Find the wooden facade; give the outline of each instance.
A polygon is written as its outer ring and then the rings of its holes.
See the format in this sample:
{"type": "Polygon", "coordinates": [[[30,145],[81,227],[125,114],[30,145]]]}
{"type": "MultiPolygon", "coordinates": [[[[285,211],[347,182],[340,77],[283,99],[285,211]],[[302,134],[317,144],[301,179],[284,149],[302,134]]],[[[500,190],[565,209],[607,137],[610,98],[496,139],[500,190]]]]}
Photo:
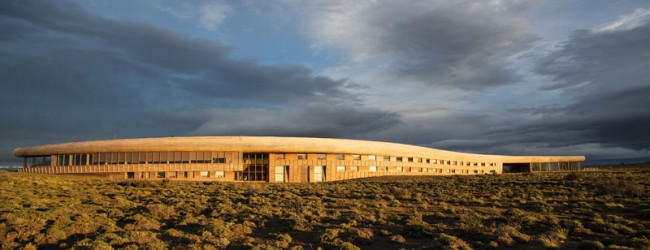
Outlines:
{"type": "Polygon", "coordinates": [[[556,171],[571,171],[580,170],[580,162],[585,160],[585,156],[512,156],[469,154],[394,143],[357,140],[288,137],[224,136],[208,137],[179,137],[132,139],[78,142],[21,148],[14,149],[14,156],[24,158],[24,165],[20,172],[55,174],[85,174],[128,179],[153,179],[233,181],[292,182],[319,182],[392,175],[449,175],[498,174],[505,172],[556,171]]]}

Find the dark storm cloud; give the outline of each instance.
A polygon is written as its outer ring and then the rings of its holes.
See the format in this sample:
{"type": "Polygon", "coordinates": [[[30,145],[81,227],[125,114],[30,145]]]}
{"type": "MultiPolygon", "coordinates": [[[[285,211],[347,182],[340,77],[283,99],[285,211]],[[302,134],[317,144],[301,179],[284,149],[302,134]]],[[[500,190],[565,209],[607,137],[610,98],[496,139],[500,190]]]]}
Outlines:
{"type": "Polygon", "coordinates": [[[404,77],[417,79],[431,84],[451,86],[464,89],[477,89],[513,83],[518,77],[513,70],[507,67],[509,57],[524,50],[534,41],[535,37],[521,19],[509,17],[508,13],[496,13],[492,11],[464,6],[455,6],[447,8],[436,9],[419,15],[413,16],[386,28],[381,49],[394,52],[397,56],[398,74],[404,77]]]}
{"type": "Polygon", "coordinates": [[[363,138],[375,132],[399,124],[399,118],[396,114],[384,112],[379,110],[355,107],[350,105],[331,104],[327,105],[309,105],[303,108],[291,108],[283,110],[264,109],[260,108],[240,109],[210,109],[189,113],[183,113],[172,116],[171,120],[201,120],[201,125],[193,133],[203,135],[224,134],[265,135],[295,136],[353,138],[363,138]]]}
{"type": "Polygon", "coordinates": [[[291,134],[342,136],[356,132],[383,128],[397,122],[395,115],[363,106],[347,89],[349,82],[314,75],[311,70],[299,65],[263,65],[253,61],[231,59],[228,47],[213,41],[190,39],[173,32],[144,24],[113,20],[89,14],[75,5],[64,1],[1,1],[0,6],[0,72],[3,90],[0,95],[6,104],[0,107],[0,139],[0,163],[16,162],[9,153],[14,147],[77,140],[198,134],[258,133],[262,127],[247,129],[236,129],[242,123],[264,124],[277,121],[276,117],[267,115],[262,119],[246,113],[247,109],[268,110],[279,117],[294,120],[283,123],[298,129],[303,125],[310,127],[299,131],[276,128],[274,135],[291,134]],[[217,112],[204,112],[197,116],[197,110],[223,110],[236,118],[235,122],[217,112]],[[330,125],[327,116],[333,120],[339,115],[356,117],[330,125]],[[329,105],[338,109],[324,110],[313,110],[309,105],[329,105]],[[183,113],[191,114],[182,119],[177,118],[183,113]],[[216,121],[222,122],[218,127],[211,126],[216,121]]]}
{"type": "Polygon", "coordinates": [[[538,135],[546,141],[554,141],[560,144],[596,143],[610,147],[621,147],[633,150],[650,150],[650,134],[648,130],[650,125],[650,59],[650,23],[646,21],[636,28],[600,31],[577,31],[555,51],[543,58],[537,66],[537,72],[548,76],[553,80],[546,89],[561,90],[572,102],[563,108],[547,110],[542,119],[533,121],[514,130],[538,135]],[[565,131],[562,133],[548,133],[551,131],[565,131]]]}

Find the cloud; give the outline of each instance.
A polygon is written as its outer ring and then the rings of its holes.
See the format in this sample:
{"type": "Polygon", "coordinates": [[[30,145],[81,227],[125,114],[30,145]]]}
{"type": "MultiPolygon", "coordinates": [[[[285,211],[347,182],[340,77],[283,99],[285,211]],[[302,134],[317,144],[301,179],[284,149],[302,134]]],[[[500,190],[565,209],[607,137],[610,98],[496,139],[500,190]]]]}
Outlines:
{"type": "Polygon", "coordinates": [[[0,162],[17,162],[10,154],[12,148],[21,146],[79,140],[202,134],[226,134],[237,133],[258,134],[262,131],[278,135],[306,135],[341,136],[372,132],[400,122],[394,113],[366,107],[347,87],[355,85],[344,80],[320,76],[301,65],[271,65],[249,60],[231,58],[229,47],[218,42],[189,38],[180,34],[146,24],[120,21],[93,15],[73,4],[63,1],[52,2],[22,1],[0,3],[0,34],[15,30],[24,31],[7,39],[0,40],[0,73],[3,77],[3,90],[0,97],[11,105],[0,106],[0,146],[4,153],[0,157],[0,162]]]}
{"type": "Polygon", "coordinates": [[[579,30],[553,51],[542,57],[537,64],[535,71],[551,79],[544,89],[561,92],[570,102],[562,107],[548,110],[543,113],[543,118],[514,127],[512,131],[525,131],[530,134],[547,134],[543,140],[556,142],[563,145],[596,143],[606,147],[645,151],[650,150],[650,134],[646,132],[650,124],[650,98],[650,70],[650,60],[650,23],[642,9],[594,30],[579,30]],[[548,133],[552,131],[565,131],[565,133],[548,133]],[[640,16],[645,16],[645,21],[641,21],[640,16]]]}
{"type": "Polygon", "coordinates": [[[317,47],[328,46],[341,48],[349,54],[352,62],[359,64],[388,64],[392,74],[403,80],[415,81],[428,85],[443,86],[464,89],[480,89],[514,83],[519,77],[508,65],[513,57],[529,48],[536,37],[532,29],[520,14],[522,7],[508,7],[508,3],[487,4],[458,2],[451,4],[440,1],[392,2],[344,2],[334,1],[333,4],[317,7],[312,19],[312,28],[317,38],[317,47]]]}
{"type": "Polygon", "coordinates": [[[201,135],[267,135],[290,136],[325,137],[342,138],[362,138],[395,125],[399,123],[399,118],[397,114],[376,110],[333,103],[329,105],[319,104],[277,110],[264,108],[218,109],[209,109],[188,113],[180,113],[170,116],[170,120],[182,120],[195,121],[199,125],[190,134],[201,135]]]}
{"type": "Polygon", "coordinates": [[[203,5],[200,9],[200,20],[202,25],[205,29],[212,30],[216,30],[217,28],[226,18],[232,11],[232,7],[217,1],[203,5]]]}
{"type": "Polygon", "coordinates": [[[604,32],[620,30],[628,30],[643,26],[650,18],[650,9],[636,9],[632,14],[625,15],[614,21],[597,27],[594,31],[599,32],[604,32]]]}

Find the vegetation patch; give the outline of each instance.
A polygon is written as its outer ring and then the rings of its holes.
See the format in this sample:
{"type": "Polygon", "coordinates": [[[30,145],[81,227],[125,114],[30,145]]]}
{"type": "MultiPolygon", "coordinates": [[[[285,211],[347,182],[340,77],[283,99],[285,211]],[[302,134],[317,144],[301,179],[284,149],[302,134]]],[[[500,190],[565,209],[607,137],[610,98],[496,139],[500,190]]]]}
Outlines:
{"type": "Polygon", "coordinates": [[[76,176],[61,176],[0,172],[0,249],[40,249],[63,248],[96,249],[126,248],[177,249],[372,249],[418,248],[443,249],[488,249],[499,248],[522,249],[552,248],[571,249],[650,249],[650,198],[650,167],[638,167],[629,169],[620,167],[591,172],[516,174],[473,176],[415,176],[385,177],[325,183],[238,183],[159,181],[122,181],[76,176]]]}

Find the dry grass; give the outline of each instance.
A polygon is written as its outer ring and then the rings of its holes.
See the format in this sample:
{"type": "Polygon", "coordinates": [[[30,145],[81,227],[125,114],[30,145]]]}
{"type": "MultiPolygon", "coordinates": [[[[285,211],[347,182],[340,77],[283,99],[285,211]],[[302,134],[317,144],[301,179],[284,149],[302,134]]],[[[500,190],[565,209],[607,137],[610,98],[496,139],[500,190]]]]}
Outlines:
{"type": "Polygon", "coordinates": [[[200,182],[154,182],[114,181],[95,178],[37,175],[0,172],[0,249],[31,248],[77,248],[108,249],[112,248],[195,249],[249,248],[256,249],[300,249],[327,248],[354,249],[417,248],[426,247],[434,249],[535,248],[587,249],[610,248],[650,249],[650,201],[647,197],[650,186],[650,172],[638,167],[635,171],[623,170],[580,173],[516,174],[480,176],[418,177],[392,177],[314,184],[234,183],[200,182]]]}

